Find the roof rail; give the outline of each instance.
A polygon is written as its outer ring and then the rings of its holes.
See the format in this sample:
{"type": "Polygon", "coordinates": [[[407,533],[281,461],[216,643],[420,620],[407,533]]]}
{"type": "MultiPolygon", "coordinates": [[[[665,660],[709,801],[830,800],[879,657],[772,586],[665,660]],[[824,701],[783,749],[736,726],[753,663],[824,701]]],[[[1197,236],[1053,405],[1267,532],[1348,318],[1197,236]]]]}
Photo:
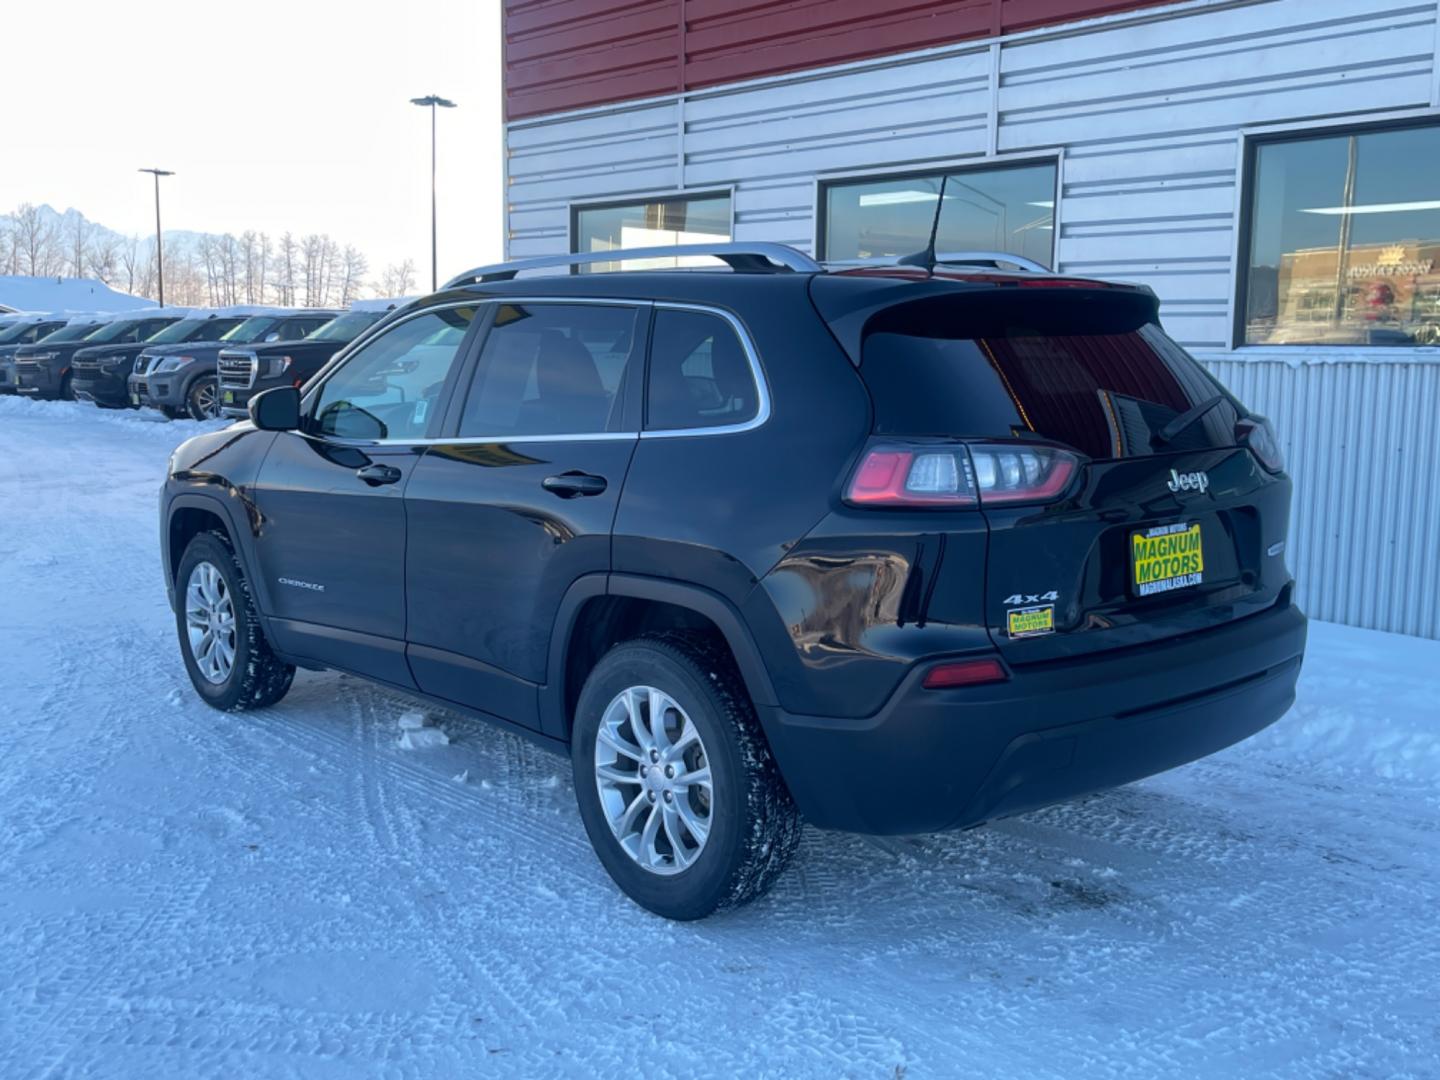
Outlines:
{"type": "Polygon", "coordinates": [[[528,258],[470,269],[448,280],[444,287],[448,289],[465,284],[512,280],[521,272],[538,269],[569,267],[624,260],[679,257],[712,256],[726,263],[735,271],[754,272],[820,272],[823,268],[808,255],[788,245],[768,242],[738,243],[724,243],[617,249],[601,252],[575,253],[528,258]]]}
{"type": "Polygon", "coordinates": [[[1003,263],[1034,273],[1050,274],[1054,272],[1048,267],[1034,260],[1007,252],[990,251],[939,252],[935,257],[935,265],[980,265],[1000,268],[1003,263]]]}

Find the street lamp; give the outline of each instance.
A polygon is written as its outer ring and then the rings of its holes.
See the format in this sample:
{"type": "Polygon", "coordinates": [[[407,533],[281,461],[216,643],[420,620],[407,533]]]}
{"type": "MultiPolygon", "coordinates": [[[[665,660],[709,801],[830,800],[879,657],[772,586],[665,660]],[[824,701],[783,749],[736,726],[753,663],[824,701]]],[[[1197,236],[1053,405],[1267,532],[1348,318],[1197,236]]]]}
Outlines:
{"type": "Polygon", "coordinates": [[[432,123],[432,286],[432,292],[438,289],[437,221],[436,206],[436,108],[455,108],[456,103],[434,94],[418,98],[410,99],[412,104],[430,108],[432,123]]]}
{"type": "Polygon", "coordinates": [[[154,178],[156,218],[156,249],[157,261],[158,297],[159,306],[164,307],[163,264],[163,245],[161,228],[159,184],[159,178],[163,176],[173,176],[174,172],[155,168],[142,168],[136,171],[153,174],[154,178]]]}

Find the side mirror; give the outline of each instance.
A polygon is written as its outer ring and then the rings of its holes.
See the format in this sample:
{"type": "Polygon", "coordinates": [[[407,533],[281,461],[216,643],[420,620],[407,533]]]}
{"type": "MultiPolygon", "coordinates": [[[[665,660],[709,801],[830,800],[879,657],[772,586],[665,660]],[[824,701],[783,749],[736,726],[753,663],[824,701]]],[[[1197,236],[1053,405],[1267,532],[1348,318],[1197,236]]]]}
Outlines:
{"type": "Polygon", "coordinates": [[[248,405],[249,415],[256,428],[269,431],[289,431],[297,429],[300,425],[301,394],[298,388],[291,386],[282,386],[263,391],[251,398],[248,405]]]}

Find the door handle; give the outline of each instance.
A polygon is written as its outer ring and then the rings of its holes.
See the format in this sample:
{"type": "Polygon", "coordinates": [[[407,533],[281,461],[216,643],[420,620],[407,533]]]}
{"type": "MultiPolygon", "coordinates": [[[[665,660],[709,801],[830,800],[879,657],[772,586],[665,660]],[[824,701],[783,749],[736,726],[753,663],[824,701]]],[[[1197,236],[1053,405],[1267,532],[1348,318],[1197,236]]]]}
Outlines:
{"type": "Polygon", "coordinates": [[[574,471],[544,478],[542,485],[546,490],[566,499],[582,496],[594,496],[602,494],[608,487],[606,478],[574,471]]]}
{"type": "Polygon", "coordinates": [[[382,464],[372,464],[359,468],[356,472],[356,476],[371,487],[396,483],[402,478],[401,470],[393,466],[382,464]]]}

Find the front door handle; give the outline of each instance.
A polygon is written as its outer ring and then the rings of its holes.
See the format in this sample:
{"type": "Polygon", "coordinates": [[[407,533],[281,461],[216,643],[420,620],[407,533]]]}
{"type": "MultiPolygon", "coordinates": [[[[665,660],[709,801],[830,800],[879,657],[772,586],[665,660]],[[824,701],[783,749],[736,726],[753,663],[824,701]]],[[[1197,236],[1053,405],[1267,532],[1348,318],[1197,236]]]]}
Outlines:
{"type": "Polygon", "coordinates": [[[393,466],[382,464],[372,464],[359,468],[356,472],[356,476],[371,487],[396,483],[403,477],[401,470],[393,466]]]}
{"type": "Polygon", "coordinates": [[[546,490],[566,499],[582,496],[594,496],[602,494],[607,488],[607,480],[603,477],[573,471],[545,478],[541,484],[546,490]]]}

